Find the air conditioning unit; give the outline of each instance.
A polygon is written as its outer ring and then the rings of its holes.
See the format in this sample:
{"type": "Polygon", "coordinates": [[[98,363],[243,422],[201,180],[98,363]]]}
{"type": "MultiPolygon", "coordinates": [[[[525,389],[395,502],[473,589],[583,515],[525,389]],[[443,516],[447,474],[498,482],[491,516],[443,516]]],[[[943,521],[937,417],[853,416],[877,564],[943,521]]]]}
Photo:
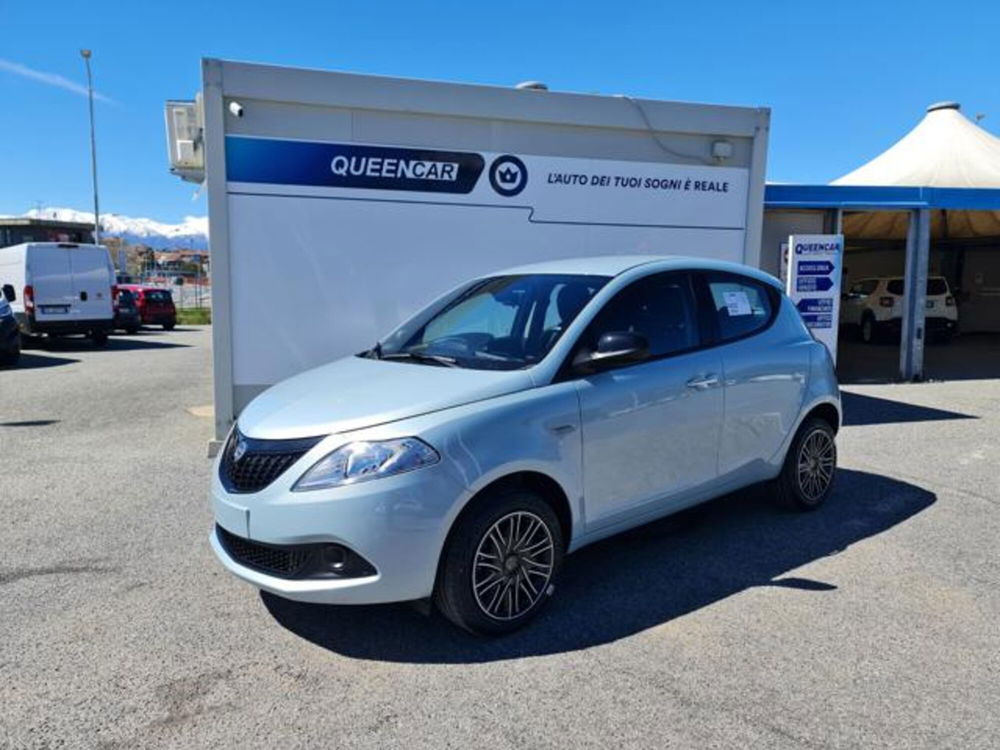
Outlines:
{"type": "Polygon", "coordinates": [[[165,117],[169,163],[171,172],[186,181],[200,183],[205,179],[202,101],[200,93],[195,100],[168,100],[165,105],[165,117]]]}

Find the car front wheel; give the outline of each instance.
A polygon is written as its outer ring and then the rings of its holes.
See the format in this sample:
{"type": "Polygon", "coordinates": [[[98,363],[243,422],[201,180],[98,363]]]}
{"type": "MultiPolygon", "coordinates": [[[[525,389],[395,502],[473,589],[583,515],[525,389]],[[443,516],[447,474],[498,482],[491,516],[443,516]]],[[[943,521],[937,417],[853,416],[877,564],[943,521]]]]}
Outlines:
{"type": "Polygon", "coordinates": [[[482,496],[459,520],[449,539],[443,554],[434,596],[438,609],[453,623],[470,632],[482,635],[501,635],[518,629],[534,618],[550,597],[562,562],[564,547],[560,524],[551,506],[537,493],[522,488],[482,496]]]}
{"type": "Polygon", "coordinates": [[[19,362],[21,350],[19,346],[14,346],[13,348],[7,351],[0,351],[0,367],[13,367],[19,362]]]}
{"type": "Polygon", "coordinates": [[[830,494],[835,476],[837,456],[834,431],[830,424],[824,420],[812,416],[803,423],[792,442],[781,473],[774,482],[778,501],[786,507],[801,510],[813,510],[821,506],[830,494]]]}

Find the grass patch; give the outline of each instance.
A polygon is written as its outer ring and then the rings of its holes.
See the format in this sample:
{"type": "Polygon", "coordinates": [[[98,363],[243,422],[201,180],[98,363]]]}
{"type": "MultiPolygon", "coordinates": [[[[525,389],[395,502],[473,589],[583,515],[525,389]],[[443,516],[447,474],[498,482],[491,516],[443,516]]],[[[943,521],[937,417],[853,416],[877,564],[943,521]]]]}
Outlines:
{"type": "Polygon", "coordinates": [[[211,309],[206,307],[198,308],[181,309],[177,310],[177,320],[178,324],[187,324],[196,325],[211,324],[211,309]]]}

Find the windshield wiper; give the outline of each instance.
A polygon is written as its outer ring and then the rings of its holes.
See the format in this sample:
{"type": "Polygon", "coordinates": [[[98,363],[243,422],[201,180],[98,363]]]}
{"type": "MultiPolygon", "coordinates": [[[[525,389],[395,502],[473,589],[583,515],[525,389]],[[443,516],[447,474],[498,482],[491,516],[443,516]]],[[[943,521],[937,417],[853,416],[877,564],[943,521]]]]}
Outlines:
{"type": "Polygon", "coordinates": [[[389,360],[409,360],[432,363],[448,367],[460,367],[455,359],[450,357],[419,352],[405,351],[381,354],[378,359],[389,360]]]}

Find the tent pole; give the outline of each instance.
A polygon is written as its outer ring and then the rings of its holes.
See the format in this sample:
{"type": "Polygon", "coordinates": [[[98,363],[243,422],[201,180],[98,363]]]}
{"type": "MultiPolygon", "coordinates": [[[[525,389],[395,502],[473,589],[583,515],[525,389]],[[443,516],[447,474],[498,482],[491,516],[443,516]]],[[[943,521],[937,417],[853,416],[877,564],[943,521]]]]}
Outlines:
{"type": "Polygon", "coordinates": [[[928,275],[930,232],[930,209],[917,209],[910,212],[907,235],[900,356],[900,373],[903,380],[917,381],[922,380],[925,337],[926,288],[928,275]]]}

